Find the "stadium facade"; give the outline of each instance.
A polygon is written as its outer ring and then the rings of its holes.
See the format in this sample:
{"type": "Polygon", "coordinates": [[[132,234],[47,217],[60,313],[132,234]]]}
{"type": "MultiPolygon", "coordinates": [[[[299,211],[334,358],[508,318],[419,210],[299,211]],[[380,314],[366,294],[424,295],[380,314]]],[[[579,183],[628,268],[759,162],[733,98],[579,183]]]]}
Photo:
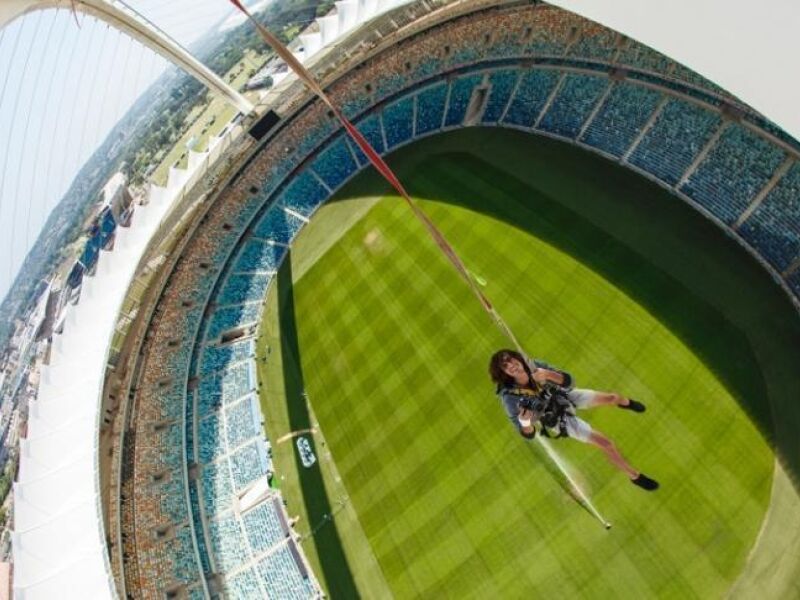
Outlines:
{"type": "MultiPolygon", "coordinates": [[[[31,414],[27,438],[21,442],[21,469],[15,489],[15,594],[27,598],[49,597],[68,588],[80,597],[316,597],[322,593],[293,532],[279,492],[266,485],[273,471],[257,398],[253,342],[266,293],[294,237],[314,215],[317,208],[369,164],[327,109],[289,76],[269,94],[255,112],[232,124],[205,155],[194,155],[188,172],[172,172],[167,189],[154,189],[149,204],[134,214],[131,228],[119,228],[113,252],[101,252],[96,274],[84,280],[81,298],[57,341],[31,414]],[[111,344],[120,314],[138,277],[147,281],[147,292],[137,297],[135,314],[120,345],[111,344]],[[112,426],[102,427],[105,414],[116,415],[112,426]]],[[[402,6],[343,2],[306,43],[307,64],[371,144],[383,155],[421,138],[464,127],[505,127],[577,145],[633,170],[664,187],[746,247],[797,304],[800,294],[800,143],[768,119],[704,77],[639,42],[561,8],[539,3],[441,2],[421,1],[402,6]]]]}

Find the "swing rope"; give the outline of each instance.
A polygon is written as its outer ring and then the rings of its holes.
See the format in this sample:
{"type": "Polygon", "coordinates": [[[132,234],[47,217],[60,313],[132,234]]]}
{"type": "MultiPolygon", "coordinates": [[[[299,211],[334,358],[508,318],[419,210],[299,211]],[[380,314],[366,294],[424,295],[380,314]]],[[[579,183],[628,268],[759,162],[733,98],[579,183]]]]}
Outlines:
{"type": "MultiPolygon", "coordinates": [[[[398,178],[379,154],[362,134],[330,99],[310,73],[281,41],[255,19],[239,0],[230,0],[254,25],[262,38],[303,82],[333,113],[353,140],[372,164],[384,178],[397,192],[425,228],[432,239],[468,286],[489,316],[505,337],[510,340],[519,353],[529,360],[528,356],[510,328],[488,299],[477,286],[472,276],[452,246],[424,212],[413,201],[398,178]]],[[[571,475],[561,459],[541,436],[537,436],[537,440],[541,443],[548,455],[568,481],[580,503],[604,525],[609,526],[571,475]]]]}

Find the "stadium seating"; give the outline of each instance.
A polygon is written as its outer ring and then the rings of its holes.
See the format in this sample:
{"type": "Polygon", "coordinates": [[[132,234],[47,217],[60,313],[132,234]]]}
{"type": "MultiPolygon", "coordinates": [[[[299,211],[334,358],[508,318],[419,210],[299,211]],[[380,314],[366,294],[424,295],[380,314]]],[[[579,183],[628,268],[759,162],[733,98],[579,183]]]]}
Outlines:
{"type": "Polygon", "coordinates": [[[482,75],[468,75],[455,80],[451,83],[448,106],[444,124],[445,126],[449,127],[461,125],[465,116],[473,90],[482,81],[482,75]]]}
{"type": "Polygon", "coordinates": [[[267,501],[258,505],[243,515],[244,527],[251,547],[256,555],[273,547],[286,538],[288,533],[282,528],[280,519],[276,511],[276,507],[272,501],[267,501]]]}
{"type": "Polygon", "coordinates": [[[660,93],[648,88],[623,82],[615,84],[596,116],[591,122],[581,140],[587,144],[614,156],[621,157],[630,146],[652,115],[662,97],[660,93]]]}
{"type": "MultiPolygon", "coordinates": [[[[222,346],[206,346],[203,351],[202,366],[199,372],[204,375],[214,373],[222,370],[227,366],[253,357],[255,353],[255,345],[252,339],[233,343],[222,346]]],[[[252,277],[257,279],[264,276],[259,274],[254,274],[252,277]]],[[[225,294],[224,288],[221,294],[225,294]]]]}
{"type": "Polygon", "coordinates": [[[789,267],[800,255],[800,163],[794,163],[787,173],[780,179],[740,228],[739,233],[746,240],[780,272],[789,267]]]}
{"type": "MultiPolygon", "coordinates": [[[[383,154],[385,149],[382,131],[382,127],[379,115],[370,115],[365,118],[356,124],[357,128],[370,144],[379,154],[383,154]]],[[[353,144],[352,147],[356,155],[360,165],[366,165],[369,161],[360,148],[353,144]]]]}
{"type": "Polygon", "coordinates": [[[720,138],[681,190],[728,225],[732,225],[746,208],[754,197],[764,186],[784,160],[785,154],[781,149],[769,143],[752,132],[737,124],[733,124],[725,129],[720,138]]]}
{"type": "Polygon", "coordinates": [[[285,252],[285,247],[278,245],[264,242],[260,240],[249,240],[243,245],[234,267],[234,272],[239,273],[248,273],[259,272],[271,274],[275,272],[285,252]]]}
{"type": "Polygon", "coordinates": [[[225,452],[225,447],[222,442],[223,431],[222,430],[223,425],[220,418],[216,414],[212,414],[199,421],[198,428],[198,458],[200,462],[205,463],[213,462],[218,457],[225,452]]]}
{"type": "Polygon", "coordinates": [[[795,293],[796,296],[800,297],[800,269],[797,269],[787,277],[787,284],[791,290],[795,293]]]}
{"type": "Polygon", "coordinates": [[[223,572],[232,570],[242,565],[248,558],[247,545],[240,527],[239,522],[231,512],[208,521],[208,528],[215,559],[218,564],[218,569],[223,572]]]}
{"type": "Polygon", "coordinates": [[[266,559],[259,562],[257,567],[263,579],[268,593],[268,597],[283,600],[290,600],[294,598],[309,597],[313,592],[308,580],[302,576],[288,545],[285,545],[274,552],[266,559]]]}
{"type": "Polygon", "coordinates": [[[448,85],[440,83],[425,89],[418,93],[417,98],[417,110],[415,130],[417,137],[440,129],[443,121],[448,89],[448,85]]]}
{"type": "Polygon", "coordinates": [[[262,301],[265,296],[267,287],[271,279],[269,274],[261,273],[257,274],[239,275],[233,274],[228,277],[222,291],[218,297],[218,301],[220,305],[235,305],[244,303],[262,301]]]}
{"type": "Polygon", "coordinates": [[[227,596],[233,600],[249,600],[253,598],[259,598],[263,596],[258,580],[257,575],[252,568],[247,568],[226,579],[226,588],[227,596]]]}
{"type": "MultiPolygon", "coordinates": [[[[337,139],[328,146],[313,162],[312,169],[331,190],[335,190],[349,177],[357,170],[358,166],[344,136],[340,135],[337,139]]],[[[300,227],[295,223],[294,227],[289,226],[282,228],[280,238],[275,240],[288,243],[300,227]]],[[[253,231],[257,235],[261,232],[266,233],[273,230],[273,221],[267,221],[267,215],[253,231]]],[[[266,215],[277,214],[277,210],[271,209],[266,215]]],[[[273,220],[278,218],[273,216],[273,220]]]]}
{"type": "Polygon", "coordinates": [[[482,117],[483,123],[495,123],[501,119],[520,76],[520,71],[515,69],[513,70],[504,70],[494,71],[489,77],[489,81],[491,88],[487,104],[482,117]]]}
{"type": "Polygon", "coordinates": [[[620,50],[615,61],[616,64],[662,75],[666,74],[674,62],[662,54],[648,47],[633,40],[627,40],[627,42],[620,50]]]}
{"type": "Polygon", "coordinates": [[[247,440],[258,436],[261,432],[258,416],[258,409],[254,395],[248,395],[240,401],[233,404],[228,407],[225,412],[227,439],[227,444],[229,448],[236,448],[247,440]]]}
{"type": "Polygon", "coordinates": [[[414,114],[414,101],[413,97],[406,97],[388,106],[383,110],[382,119],[388,148],[391,149],[411,139],[413,134],[414,114]]]}
{"type": "Polygon", "coordinates": [[[611,63],[618,50],[617,41],[619,35],[615,32],[599,25],[586,23],[578,35],[578,39],[569,47],[568,55],[585,59],[597,60],[611,63]]]}
{"type": "Polygon", "coordinates": [[[560,87],[548,110],[541,118],[538,127],[542,130],[572,139],[576,137],[593,109],[609,84],[609,79],[585,75],[568,73],[564,78],[560,87]]]}
{"type": "Polygon", "coordinates": [[[561,75],[557,70],[530,70],[523,75],[514,96],[503,120],[504,123],[526,127],[532,127],[551,94],[561,75]]]}
{"type": "Polygon", "coordinates": [[[230,462],[232,482],[234,491],[239,491],[266,473],[263,471],[259,452],[257,447],[258,441],[256,440],[240,448],[230,455],[229,463],[230,462]]]}
{"type": "Polygon", "coordinates": [[[719,115],[683,100],[673,98],[667,101],[657,118],[640,142],[629,159],[630,163],[671,185],[678,183],[684,173],[709,140],[722,120],[719,115]]]}

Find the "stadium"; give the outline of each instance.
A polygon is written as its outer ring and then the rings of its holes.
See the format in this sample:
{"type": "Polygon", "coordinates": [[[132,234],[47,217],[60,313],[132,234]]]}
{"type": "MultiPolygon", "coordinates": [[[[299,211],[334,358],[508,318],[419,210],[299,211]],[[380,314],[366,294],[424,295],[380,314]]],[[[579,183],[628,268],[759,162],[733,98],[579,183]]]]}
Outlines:
{"type": "Polygon", "coordinates": [[[42,343],[47,344],[20,440],[10,516],[12,595],[17,598],[270,598],[609,597],[800,598],[800,214],[800,142],[773,115],[633,36],[569,10],[570,3],[436,0],[340,2],[289,46],[333,104],[315,95],[292,68],[274,72],[275,86],[251,102],[118,3],[74,1],[80,11],[117,21],[122,31],[150,44],[235,107],[203,152],[187,152],[186,165],[170,168],[163,185],[148,183],[144,202],[107,185],[108,200],[64,285],[66,301],[42,343]],[[566,440],[550,440],[559,462],[510,428],[486,371],[491,353],[512,344],[473,296],[490,300],[528,354],[568,370],[582,387],[617,390],[647,405],[643,414],[607,409],[587,412],[586,420],[613,438],[625,456],[661,483],[652,494],[631,485],[592,448],[566,440]],[[339,119],[339,110],[388,165],[451,247],[436,243],[339,119]],[[467,266],[468,286],[453,269],[447,247],[467,266]],[[565,485],[561,460],[591,508],[565,485]]]}

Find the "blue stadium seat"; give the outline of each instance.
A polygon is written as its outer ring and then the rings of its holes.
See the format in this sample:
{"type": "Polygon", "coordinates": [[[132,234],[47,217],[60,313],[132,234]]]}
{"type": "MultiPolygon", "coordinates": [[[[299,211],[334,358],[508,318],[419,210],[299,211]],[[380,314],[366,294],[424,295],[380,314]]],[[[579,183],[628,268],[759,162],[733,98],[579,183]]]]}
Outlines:
{"type": "Polygon", "coordinates": [[[670,99],[666,103],[653,124],[644,136],[629,159],[630,163],[652,174],[670,185],[675,185],[695,158],[701,151],[719,125],[721,120],[718,114],[686,101],[678,99],[670,99]]]}
{"type": "Polygon", "coordinates": [[[273,204],[253,227],[253,235],[262,239],[270,240],[284,244],[289,244],[297,233],[302,227],[304,223],[301,219],[285,211],[281,205],[273,204]]]}
{"type": "Polygon", "coordinates": [[[208,530],[215,559],[221,571],[230,571],[242,565],[249,558],[246,543],[238,521],[232,512],[208,521],[208,530]]]}
{"type": "Polygon", "coordinates": [[[411,139],[413,134],[414,118],[414,101],[412,97],[406,97],[386,107],[383,111],[382,117],[388,148],[391,149],[411,139]]]}
{"type": "Polygon", "coordinates": [[[524,73],[505,116],[502,122],[519,126],[530,127],[534,124],[560,77],[560,73],[553,70],[540,70],[536,69],[524,73]]]}
{"type": "Polygon", "coordinates": [[[221,305],[232,305],[250,302],[263,301],[266,295],[266,291],[269,283],[272,279],[272,275],[261,273],[251,273],[249,274],[233,274],[228,277],[225,282],[221,292],[217,297],[217,303],[221,305]]]}
{"type": "Polygon", "coordinates": [[[738,124],[731,124],[722,134],[720,138],[686,183],[681,190],[728,225],[732,225],[744,211],[755,196],[769,180],[785,158],[785,152],[738,124]]]}
{"type": "Polygon", "coordinates": [[[306,217],[310,217],[314,211],[328,195],[328,192],[319,181],[311,172],[306,170],[294,177],[278,198],[278,203],[306,217]]]}
{"type": "Polygon", "coordinates": [[[473,90],[483,80],[483,75],[479,74],[472,74],[458,78],[451,83],[447,114],[444,123],[446,127],[459,125],[463,122],[473,90]]]}
{"type": "Polygon", "coordinates": [[[276,272],[286,252],[286,248],[282,246],[271,244],[258,240],[247,240],[240,251],[233,268],[233,272],[240,273],[263,272],[276,272]]]}
{"type": "Polygon", "coordinates": [[[307,598],[312,595],[313,590],[308,579],[302,576],[300,569],[286,545],[273,553],[268,557],[258,563],[258,570],[267,589],[268,597],[283,600],[291,600],[301,598],[307,598]]]}
{"type": "Polygon", "coordinates": [[[229,448],[234,448],[240,445],[250,438],[254,438],[260,434],[260,424],[256,415],[258,410],[254,396],[246,396],[243,400],[229,406],[226,410],[226,420],[227,442],[229,448]]]}
{"type": "Polygon", "coordinates": [[[549,108],[538,124],[538,129],[572,139],[577,136],[581,128],[610,82],[607,78],[580,74],[568,73],[549,108]]]}
{"type": "Polygon", "coordinates": [[[492,72],[489,78],[491,88],[487,104],[482,117],[483,123],[494,123],[500,120],[504,113],[518,80],[520,76],[520,71],[516,69],[502,70],[492,72]]]}
{"type": "Polygon", "coordinates": [[[267,500],[244,514],[243,519],[244,526],[253,551],[257,554],[267,550],[286,538],[286,534],[283,529],[274,504],[271,500],[267,500]]]}
{"type": "Polygon", "coordinates": [[[233,600],[250,600],[254,598],[260,598],[263,594],[258,583],[257,575],[252,568],[247,568],[231,576],[225,576],[227,597],[233,600]]]}
{"type": "Polygon", "coordinates": [[[589,125],[582,139],[586,143],[612,155],[620,157],[625,153],[653,113],[662,97],[661,93],[645,87],[623,82],[615,85],[595,117],[589,125]]]}
{"type": "MultiPolygon", "coordinates": [[[[378,115],[372,114],[366,117],[356,124],[358,130],[375,150],[382,155],[385,151],[381,123],[378,115]]],[[[366,156],[356,144],[348,140],[361,166],[365,165],[369,162],[366,156]]]]}
{"type": "Polygon", "coordinates": [[[335,190],[349,177],[356,171],[358,167],[348,146],[343,134],[334,141],[323,151],[319,155],[312,164],[312,168],[331,190],[335,190]]]}
{"type": "Polygon", "coordinates": [[[241,447],[230,455],[229,461],[231,469],[232,482],[234,491],[239,491],[246,487],[257,479],[267,474],[262,468],[262,464],[259,457],[260,455],[257,446],[260,440],[255,440],[250,443],[241,447]]]}
{"type": "Polygon", "coordinates": [[[739,230],[740,235],[780,272],[789,267],[800,255],[800,163],[794,163],[743,224],[739,230]]]}
{"type": "Polygon", "coordinates": [[[445,83],[440,83],[431,87],[422,90],[417,96],[416,135],[418,136],[441,129],[445,108],[448,87],[445,83]]]}

